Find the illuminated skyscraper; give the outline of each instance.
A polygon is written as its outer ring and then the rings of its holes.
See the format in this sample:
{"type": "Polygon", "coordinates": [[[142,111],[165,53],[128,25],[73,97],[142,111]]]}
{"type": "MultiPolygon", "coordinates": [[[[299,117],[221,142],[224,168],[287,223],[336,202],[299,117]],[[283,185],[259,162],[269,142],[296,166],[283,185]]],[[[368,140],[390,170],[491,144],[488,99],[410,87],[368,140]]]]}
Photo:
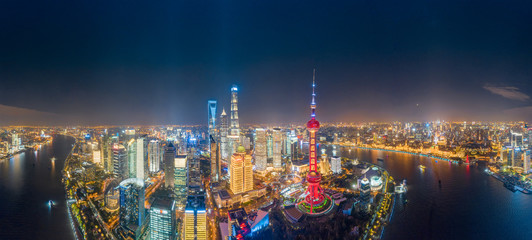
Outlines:
{"type": "Polygon", "coordinates": [[[174,179],[175,163],[176,149],[172,143],[168,142],[168,144],[165,149],[163,160],[164,165],[165,181],[165,187],[168,188],[173,189],[174,187],[174,179]]]}
{"type": "Polygon", "coordinates": [[[240,131],[238,113],[238,89],[236,85],[231,86],[231,113],[230,119],[229,134],[227,137],[228,142],[227,145],[228,153],[227,151],[228,157],[228,164],[230,165],[231,157],[232,153],[236,151],[237,146],[240,146],[240,131]]]}
{"type": "Polygon", "coordinates": [[[342,172],[341,163],[341,158],[337,156],[333,156],[332,158],[331,156],[331,169],[334,175],[335,174],[340,174],[342,172]]]}
{"type": "Polygon", "coordinates": [[[367,204],[368,203],[370,202],[370,182],[365,176],[360,182],[360,196],[362,201],[367,204]]]}
{"type": "Polygon", "coordinates": [[[256,138],[254,148],[255,164],[256,170],[261,171],[262,171],[266,170],[267,162],[267,151],[266,146],[267,148],[266,136],[266,132],[263,128],[259,128],[255,130],[256,138]]]}
{"type": "Polygon", "coordinates": [[[145,211],[144,207],[145,197],[145,190],[144,181],[141,179],[134,178],[130,178],[121,182],[119,186],[120,200],[119,219],[119,223],[123,230],[125,235],[134,239],[137,239],[141,234],[141,228],[144,222],[145,218],[145,211]]]}
{"type": "Polygon", "coordinates": [[[291,149],[292,148],[291,145],[292,143],[290,131],[287,131],[285,134],[283,141],[283,155],[288,156],[286,157],[291,157],[292,152],[291,149]]]}
{"type": "Polygon", "coordinates": [[[225,109],[223,109],[221,114],[220,117],[220,147],[221,147],[220,151],[222,159],[227,160],[230,155],[229,153],[228,136],[228,128],[227,115],[225,111],[225,109]]]}
{"type": "Polygon", "coordinates": [[[272,135],[268,134],[267,133],[266,141],[267,145],[266,143],[267,149],[267,157],[268,159],[272,159],[273,157],[273,139],[272,135]]]}
{"type": "Polygon", "coordinates": [[[281,154],[282,146],[282,138],[280,129],[276,128],[273,131],[272,138],[272,142],[273,162],[273,167],[276,168],[281,168],[282,164],[281,160],[282,158],[281,154]]]}
{"type": "Polygon", "coordinates": [[[221,175],[220,158],[220,150],[219,146],[220,144],[215,141],[212,135],[210,137],[210,149],[211,177],[211,181],[215,182],[219,181],[220,173],[221,175]]]}
{"type": "Polygon", "coordinates": [[[176,235],[176,229],[175,231],[176,223],[175,224],[176,219],[174,205],[175,207],[174,201],[169,198],[156,197],[152,204],[150,208],[150,240],[174,240],[176,235]]]}
{"type": "MultiPolygon", "coordinates": [[[[181,201],[182,200],[186,197],[187,191],[188,175],[188,171],[189,167],[187,155],[177,155],[174,160],[174,167],[175,165],[174,174],[174,191],[177,197],[181,197],[181,201]]],[[[179,200],[178,203],[180,203],[179,200]]]]}
{"type": "Polygon", "coordinates": [[[208,131],[209,135],[214,136],[216,136],[215,132],[216,122],[216,117],[217,101],[215,100],[209,100],[208,103],[208,131]]]}
{"type": "Polygon", "coordinates": [[[251,155],[246,154],[244,146],[239,146],[237,152],[233,154],[231,158],[230,173],[230,188],[234,195],[236,194],[253,190],[253,173],[251,159],[251,155]]]}
{"type": "Polygon", "coordinates": [[[108,172],[112,172],[112,165],[113,167],[112,160],[112,151],[111,144],[109,136],[105,135],[100,140],[100,148],[102,161],[104,169],[108,172]]]}
{"type": "Polygon", "coordinates": [[[527,173],[530,169],[531,150],[528,150],[528,149],[524,151],[523,158],[523,169],[524,173],[527,173]]]}
{"type": "Polygon", "coordinates": [[[129,178],[135,178],[144,179],[145,177],[144,151],[144,139],[142,138],[134,139],[134,138],[129,141],[128,146],[128,162],[129,178]]]}
{"type": "Polygon", "coordinates": [[[162,153],[160,144],[159,140],[151,140],[148,145],[148,153],[149,169],[151,173],[155,173],[159,171],[161,168],[162,153]]]}
{"type": "Polygon", "coordinates": [[[92,151],[93,159],[93,163],[95,164],[102,165],[101,159],[102,161],[101,154],[101,150],[98,149],[100,148],[94,148],[93,153],[92,151]]]}
{"type": "Polygon", "coordinates": [[[19,138],[17,133],[12,133],[11,137],[12,137],[11,141],[12,147],[12,153],[13,153],[19,150],[20,148],[20,138],[19,138]]]}
{"type": "Polygon", "coordinates": [[[201,196],[190,196],[187,198],[187,202],[185,210],[183,235],[185,240],[207,240],[207,219],[205,205],[205,197],[200,195],[201,196]]]}
{"type": "Polygon", "coordinates": [[[114,143],[112,148],[113,166],[113,171],[112,171],[115,176],[123,178],[128,178],[129,174],[128,169],[127,152],[124,146],[120,144],[116,143],[114,143]]]}
{"type": "Polygon", "coordinates": [[[238,113],[238,89],[236,85],[233,85],[231,89],[231,114],[230,131],[230,135],[234,136],[238,136],[240,135],[240,131],[238,113]]]}

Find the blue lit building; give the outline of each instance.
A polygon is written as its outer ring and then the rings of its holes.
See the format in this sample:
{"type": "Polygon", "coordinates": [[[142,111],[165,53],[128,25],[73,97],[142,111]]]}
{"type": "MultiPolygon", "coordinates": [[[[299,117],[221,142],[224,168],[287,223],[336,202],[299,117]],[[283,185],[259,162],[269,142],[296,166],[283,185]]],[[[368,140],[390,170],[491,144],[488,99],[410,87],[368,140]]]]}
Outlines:
{"type": "Polygon", "coordinates": [[[209,135],[213,136],[214,137],[215,136],[216,118],[217,101],[215,100],[208,100],[208,129],[209,135]]]}
{"type": "Polygon", "coordinates": [[[124,235],[124,237],[130,237],[134,239],[138,239],[144,231],[145,213],[144,203],[145,199],[145,187],[143,179],[134,178],[130,178],[121,182],[118,187],[120,196],[119,201],[119,224],[121,228],[120,234],[124,235]]]}
{"type": "Polygon", "coordinates": [[[365,176],[360,182],[360,195],[361,201],[365,203],[369,203],[370,201],[370,195],[371,189],[370,182],[365,176]]]}
{"type": "Polygon", "coordinates": [[[265,211],[259,210],[257,213],[257,215],[253,222],[251,226],[251,235],[257,234],[260,231],[266,229],[269,225],[269,213],[265,211]]]}

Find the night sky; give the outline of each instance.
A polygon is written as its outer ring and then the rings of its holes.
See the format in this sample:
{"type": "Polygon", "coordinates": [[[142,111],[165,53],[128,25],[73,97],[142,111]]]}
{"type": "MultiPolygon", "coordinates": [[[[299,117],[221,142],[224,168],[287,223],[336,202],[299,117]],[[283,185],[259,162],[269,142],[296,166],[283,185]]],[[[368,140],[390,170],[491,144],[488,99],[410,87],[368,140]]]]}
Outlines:
{"type": "Polygon", "coordinates": [[[122,0],[90,1],[86,0],[42,1],[3,0],[0,6],[0,105],[0,124],[11,124],[15,122],[106,124],[206,124],[208,98],[218,99],[220,113],[222,105],[229,111],[230,86],[234,83],[240,87],[240,118],[242,123],[304,123],[309,117],[309,107],[313,67],[317,68],[318,120],[325,122],[347,122],[377,120],[532,120],[532,18],[532,5],[527,1],[467,1],[463,0],[421,1],[232,1],[148,1],[122,0]]]}

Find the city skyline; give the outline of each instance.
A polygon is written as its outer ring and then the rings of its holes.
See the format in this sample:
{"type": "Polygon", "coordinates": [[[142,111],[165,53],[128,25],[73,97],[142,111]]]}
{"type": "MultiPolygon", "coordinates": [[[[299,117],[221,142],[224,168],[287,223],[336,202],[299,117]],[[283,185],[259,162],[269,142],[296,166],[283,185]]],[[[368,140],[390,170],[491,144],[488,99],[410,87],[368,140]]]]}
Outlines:
{"type": "Polygon", "coordinates": [[[355,239],[359,240],[394,239],[531,239],[532,229],[526,227],[532,215],[532,65],[532,3],[514,0],[504,1],[316,1],[88,1],[3,1],[0,8],[0,116],[0,239],[155,240],[355,239]]]}
{"type": "Polygon", "coordinates": [[[135,2],[127,6],[120,3],[107,3],[105,7],[75,2],[65,3],[52,1],[48,3],[35,2],[25,11],[20,2],[6,3],[0,13],[8,20],[0,24],[7,37],[0,40],[1,57],[0,124],[22,123],[47,125],[124,124],[204,124],[205,112],[201,110],[208,99],[217,99],[219,108],[230,109],[229,89],[233,83],[239,86],[241,124],[304,122],[305,106],[309,103],[305,96],[311,86],[308,82],[315,66],[319,81],[323,122],[417,120],[532,120],[530,73],[532,34],[528,30],[531,20],[526,10],[530,4],[511,1],[501,6],[496,2],[483,3],[455,1],[428,3],[423,1],[403,2],[343,2],[333,5],[311,1],[304,5],[296,3],[239,3],[216,4],[161,2],[150,4],[135,2]]]}

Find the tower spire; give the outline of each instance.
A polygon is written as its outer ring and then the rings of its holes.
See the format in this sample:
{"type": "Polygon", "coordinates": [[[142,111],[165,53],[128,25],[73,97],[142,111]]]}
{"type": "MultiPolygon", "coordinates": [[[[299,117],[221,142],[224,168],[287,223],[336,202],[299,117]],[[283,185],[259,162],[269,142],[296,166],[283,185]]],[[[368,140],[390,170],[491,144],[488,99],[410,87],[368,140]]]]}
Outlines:
{"type": "Polygon", "coordinates": [[[315,111],[316,107],[315,96],[316,96],[315,89],[316,86],[315,81],[315,76],[316,70],[314,67],[313,71],[313,75],[312,90],[312,94],[311,111],[311,118],[314,119],[315,119],[315,111]]]}

